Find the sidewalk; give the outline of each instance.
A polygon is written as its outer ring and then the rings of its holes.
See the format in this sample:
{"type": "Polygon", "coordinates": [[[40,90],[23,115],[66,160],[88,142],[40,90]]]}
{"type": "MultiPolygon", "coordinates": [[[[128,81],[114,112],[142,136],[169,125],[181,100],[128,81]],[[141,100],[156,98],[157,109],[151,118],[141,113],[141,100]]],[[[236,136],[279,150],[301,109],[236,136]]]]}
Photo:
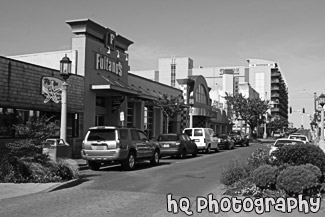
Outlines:
{"type": "MultiPolygon", "coordinates": [[[[11,198],[25,195],[37,193],[42,192],[49,192],[61,189],[75,186],[82,182],[81,179],[76,179],[65,182],[47,183],[0,183],[0,200],[3,199],[11,198]]],[[[79,170],[83,170],[88,169],[88,167],[85,160],[81,159],[72,159],[77,162],[79,166],[79,170]]]]}

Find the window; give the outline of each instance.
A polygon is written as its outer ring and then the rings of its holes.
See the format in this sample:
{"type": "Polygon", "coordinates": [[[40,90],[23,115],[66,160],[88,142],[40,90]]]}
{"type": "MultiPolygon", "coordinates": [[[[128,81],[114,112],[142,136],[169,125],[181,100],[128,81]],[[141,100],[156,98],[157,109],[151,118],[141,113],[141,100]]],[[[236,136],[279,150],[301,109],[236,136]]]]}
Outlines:
{"type": "Polygon", "coordinates": [[[122,140],[126,140],[128,137],[128,130],[126,129],[120,129],[119,132],[119,138],[122,140]]]}
{"type": "Polygon", "coordinates": [[[203,136],[203,130],[201,129],[194,129],[194,136],[203,136]]]}
{"type": "Polygon", "coordinates": [[[127,120],[126,118],[127,124],[126,122],[127,127],[133,127],[134,125],[134,103],[132,102],[128,102],[127,111],[127,120]]]}
{"type": "Polygon", "coordinates": [[[88,137],[88,141],[94,141],[105,140],[103,141],[111,140],[115,140],[115,129],[94,129],[96,130],[91,130],[88,137]]]}
{"type": "Polygon", "coordinates": [[[131,130],[131,140],[140,140],[139,134],[138,134],[136,130],[131,130]]]}
{"type": "Polygon", "coordinates": [[[139,131],[138,132],[140,140],[147,140],[148,138],[147,137],[143,132],[139,131]]]}
{"type": "Polygon", "coordinates": [[[145,106],[144,109],[144,126],[145,132],[149,137],[153,135],[153,106],[145,106]]]}
{"type": "Polygon", "coordinates": [[[199,85],[197,89],[195,95],[196,93],[196,102],[198,102],[204,104],[208,104],[207,95],[205,89],[203,85],[199,85]]]}

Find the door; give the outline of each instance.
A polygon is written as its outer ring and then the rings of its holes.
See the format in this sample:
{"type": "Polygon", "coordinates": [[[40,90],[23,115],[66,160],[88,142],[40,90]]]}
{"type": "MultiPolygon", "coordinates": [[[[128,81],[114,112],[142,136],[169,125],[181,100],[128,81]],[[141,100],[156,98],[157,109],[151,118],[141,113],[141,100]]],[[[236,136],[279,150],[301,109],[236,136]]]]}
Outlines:
{"type": "Polygon", "coordinates": [[[139,136],[141,142],[142,140],[143,156],[144,157],[149,157],[153,156],[153,145],[149,140],[145,133],[141,131],[137,131],[137,132],[139,136]]]}
{"type": "Polygon", "coordinates": [[[144,142],[141,140],[137,130],[131,130],[131,140],[134,147],[136,148],[137,152],[137,157],[139,158],[143,158],[145,155],[145,148],[146,150],[144,142]]]}

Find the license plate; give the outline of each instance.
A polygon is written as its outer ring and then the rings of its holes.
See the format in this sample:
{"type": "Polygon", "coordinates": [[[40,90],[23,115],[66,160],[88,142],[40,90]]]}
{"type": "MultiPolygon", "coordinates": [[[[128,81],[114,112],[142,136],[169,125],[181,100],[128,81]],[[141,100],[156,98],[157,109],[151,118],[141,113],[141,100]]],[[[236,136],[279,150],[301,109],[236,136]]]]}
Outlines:
{"type": "Polygon", "coordinates": [[[93,146],[93,150],[107,150],[107,147],[105,146],[93,146]]]}
{"type": "Polygon", "coordinates": [[[169,147],[169,144],[163,144],[163,147],[169,147]]]}

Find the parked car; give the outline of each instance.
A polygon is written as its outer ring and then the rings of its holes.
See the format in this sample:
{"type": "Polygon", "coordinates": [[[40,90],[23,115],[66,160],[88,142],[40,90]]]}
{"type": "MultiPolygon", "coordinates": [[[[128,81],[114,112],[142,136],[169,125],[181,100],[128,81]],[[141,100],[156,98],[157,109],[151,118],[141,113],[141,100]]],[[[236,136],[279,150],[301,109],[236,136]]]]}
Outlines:
{"type": "Polygon", "coordinates": [[[288,139],[298,139],[304,142],[305,144],[310,143],[309,138],[308,140],[307,136],[300,134],[292,134],[288,136],[288,139]]]}
{"type": "Polygon", "coordinates": [[[182,133],[186,133],[190,138],[194,140],[196,144],[199,151],[205,151],[206,153],[210,153],[212,149],[213,150],[216,152],[220,151],[219,150],[218,139],[215,134],[212,128],[185,128],[182,133]]]}
{"type": "Polygon", "coordinates": [[[220,134],[218,137],[219,147],[225,149],[234,149],[234,145],[235,147],[233,139],[228,135],[226,134],[220,134]]]}
{"type": "Polygon", "coordinates": [[[245,146],[249,146],[249,140],[248,136],[244,134],[245,133],[239,130],[235,130],[237,131],[231,131],[229,134],[230,137],[234,140],[234,144],[237,145],[245,146]]]}
{"type": "Polygon", "coordinates": [[[87,160],[90,169],[94,170],[98,170],[103,163],[120,163],[125,170],[134,170],[136,162],[141,161],[150,160],[151,165],[158,165],[160,158],[160,149],[157,142],[149,140],[145,133],[139,129],[133,128],[109,126],[90,127],[82,144],[82,149],[81,154],[83,159],[87,160]]]}
{"type": "Polygon", "coordinates": [[[192,154],[193,157],[196,157],[198,152],[196,144],[187,134],[183,133],[171,133],[167,134],[162,134],[158,136],[157,141],[159,143],[160,149],[160,156],[175,156],[175,155],[181,158],[186,158],[187,153],[188,154],[192,154]]]}
{"type": "Polygon", "coordinates": [[[277,139],[274,143],[275,144],[270,145],[269,148],[270,148],[269,155],[280,147],[283,147],[285,145],[289,145],[304,144],[304,142],[298,139],[294,139],[280,138],[281,139],[277,139]]]}

